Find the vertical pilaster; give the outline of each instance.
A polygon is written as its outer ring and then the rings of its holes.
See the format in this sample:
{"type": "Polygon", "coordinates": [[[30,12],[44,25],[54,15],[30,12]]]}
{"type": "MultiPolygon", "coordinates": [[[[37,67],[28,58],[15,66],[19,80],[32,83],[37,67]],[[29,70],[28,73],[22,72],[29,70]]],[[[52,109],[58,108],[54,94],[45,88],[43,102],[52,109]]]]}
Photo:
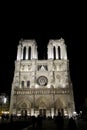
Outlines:
{"type": "Polygon", "coordinates": [[[61,59],[65,59],[66,61],[67,58],[67,54],[65,45],[62,45],[61,48],[61,59]]]}
{"type": "Polygon", "coordinates": [[[58,50],[59,52],[58,47],[60,46],[57,46],[57,50],[58,60],[59,58],[59,53],[58,50]]]}
{"type": "Polygon", "coordinates": [[[37,47],[36,45],[35,48],[35,59],[38,59],[37,47]]]}
{"type": "Polygon", "coordinates": [[[53,45],[51,45],[51,57],[53,60],[53,45]]]}
{"type": "Polygon", "coordinates": [[[20,60],[21,58],[21,45],[18,46],[17,55],[17,60],[20,60]]]}
{"type": "Polygon", "coordinates": [[[58,59],[58,46],[56,46],[56,59],[58,59]]]}
{"type": "Polygon", "coordinates": [[[54,57],[53,49],[53,45],[51,44],[49,44],[48,47],[48,59],[53,59],[54,57]]]}
{"type": "Polygon", "coordinates": [[[35,59],[35,45],[32,45],[32,59],[35,59]]]}
{"type": "Polygon", "coordinates": [[[54,108],[51,108],[51,115],[53,119],[54,116],[54,108]]]}
{"type": "Polygon", "coordinates": [[[22,45],[21,52],[21,58],[23,61],[23,51],[24,47],[22,45]]]}
{"type": "Polygon", "coordinates": [[[53,60],[54,58],[54,45],[52,51],[53,49],[53,60]]]}
{"type": "Polygon", "coordinates": [[[65,46],[65,52],[64,59],[67,60],[67,53],[66,44],[65,46]]]}
{"type": "Polygon", "coordinates": [[[31,55],[30,59],[34,58],[33,57],[33,54],[32,47],[31,45],[31,55]]]}
{"type": "Polygon", "coordinates": [[[48,50],[47,55],[48,59],[50,59],[49,52],[49,47],[48,45],[48,49],[47,52],[48,50]]]}
{"type": "Polygon", "coordinates": [[[34,108],[31,108],[31,116],[34,116],[34,108]]]}
{"type": "Polygon", "coordinates": [[[28,60],[28,46],[26,46],[26,60],[28,60]]]}

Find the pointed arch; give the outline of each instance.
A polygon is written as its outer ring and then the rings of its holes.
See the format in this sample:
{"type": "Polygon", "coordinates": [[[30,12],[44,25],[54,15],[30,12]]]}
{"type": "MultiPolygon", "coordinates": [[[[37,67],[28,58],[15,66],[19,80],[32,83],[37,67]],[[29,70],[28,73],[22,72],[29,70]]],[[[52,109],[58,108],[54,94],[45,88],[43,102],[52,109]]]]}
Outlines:
{"type": "Polygon", "coordinates": [[[61,58],[61,49],[59,45],[58,47],[58,54],[60,60],[61,58]]]}
{"type": "Polygon", "coordinates": [[[28,60],[32,59],[31,58],[31,47],[29,45],[28,52],[28,60]]]}
{"type": "Polygon", "coordinates": [[[17,104],[18,108],[23,108],[23,107],[27,108],[31,108],[32,104],[31,101],[26,98],[22,98],[17,104]]]}
{"type": "Polygon", "coordinates": [[[56,50],[55,45],[53,48],[54,60],[56,59],[56,50]]]}
{"type": "Polygon", "coordinates": [[[47,107],[49,104],[49,100],[45,97],[42,96],[40,97],[36,100],[36,106],[40,107],[44,106],[42,107],[47,107]]]}
{"type": "Polygon", "coordinates": [[[26,58],[26,47],[24,47],[23,50],[23,60],[27,59],[26,58]]]}
{"type": "Polygon", "coordinates": [[[27,108],[27,104],[25,102],[21,104],[22,109],[23,108],[27,108]]]}
{"type": "Polygon", "coordinates": [[[64,104],[63,100],[62,100],[59,98],[57,98],[56,102],[55,100],[55,105],[57,113],[57,115],[60,111],[61,115],[64,115],[64,104]]]}
{"type": "Polygon", "coordinates": [[[64,105],[63,101],[59,98],[57,98],[55,102],[56,108],[63,108],[64,106],[64,105]]]}

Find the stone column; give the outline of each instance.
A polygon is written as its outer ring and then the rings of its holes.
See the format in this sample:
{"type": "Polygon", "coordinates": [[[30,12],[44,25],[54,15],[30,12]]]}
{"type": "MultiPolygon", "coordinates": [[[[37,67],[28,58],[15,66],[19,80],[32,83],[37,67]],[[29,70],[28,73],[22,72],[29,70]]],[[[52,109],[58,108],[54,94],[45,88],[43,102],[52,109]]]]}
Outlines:
{"type": "Polygon", "coordinates": [[[36,59],[36,49],[34,44],[33,51],[33,58],[36,59]]]}
{"type": "Polygon", "coordinates": [[[56,46],[56,59],[58,59],[58,46],[56,46]]]}
{"type": "Polygon", "coordinates": [[[66,44],[65,46],[65,52],[64,59],[67,60],[67,53],[66,44]]]}
{"type": "Polygon", "coordinates": [[[28,46],[26,46],[26,60],[28,60],[28,46]]]}
{"type": "Polygon", "coordinates": [[[17,60],[20,60],[21,58],[21,45],[18,45],[17,56],[17,60]]]}
{"type": "Polygon", "coordinates": [[[35,45],[32,45],[32,59],[35,59],[35,45]]]}
{"type": "Polygon", "coordinates": [[[34,58],[33,57],[33,51],[32,50],[33,50],[31,45],[31,56],[30,59],[34,58]]]}
{"type": "Polygon", "coordinates": [[[53,59],[54,58],[53,53],[53,45],[51,44],[49,45],[48,46],[48,59],[53,59]]]}
{"type": "Polygon", "coordinates": [[[53,119],[54,116],[54,108],[51,108],[51,115],[53,119]]]}
{"type": "Polygon", "coordinates": [[[51,57],[53,60],[53,45],[51,45],[51,57]]]}
{"type": "Polygon", "coordinates": [[[31,108],[31,116],[35,115],[34,114],[34,108],[31,108]]]}
{"type": "Polygon", "coordinates": [[[23,51],[24,47],[22,45],[21,52],[21,58],[23,61],[23,51]]]}
{"type": "Polygon", "coordinates": [[[35,59],[38,59],[37,47],[36,45],[35,48],[35,59]]]}
{"type": "Polygon", "coordinates": [[[25,79],[24,84],[24,88],[27,88],[27,81],[25,79]]]}
{"type": "Polygon", "coordinates": [[[65,45],[62,45],[61,48],[61,59],[65,59],[66,61],[67,58],[67,54],[65,45]]]}
{"type": "Polygon", "coordinates": [[[48,45],[47,54],[48,60],[49,58],[49,47],[48,45]]]}
{"type": "Polygon", "coordinates": [[[48,59],[52,58],[51,57],[51,51],[50,53],[51,49],[49,44],[48,46],[48,59]]]}

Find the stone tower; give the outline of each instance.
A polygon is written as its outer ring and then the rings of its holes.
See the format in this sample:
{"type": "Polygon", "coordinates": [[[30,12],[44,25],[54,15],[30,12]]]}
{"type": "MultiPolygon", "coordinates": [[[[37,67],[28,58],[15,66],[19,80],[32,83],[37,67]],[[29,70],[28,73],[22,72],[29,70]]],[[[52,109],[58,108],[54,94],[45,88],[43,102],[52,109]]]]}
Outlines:
{"type": "Polygon", "coordinates": [[[17,58],[15,62],[15,67],[11,93],[10,110],[10,114],[15,114],[20,116],[31,115],[29,116],[35,115],[36,117],[39,113],[40,114],[44,116],[52,116],[57,115],[59,111],[64,115],[72,116],[72,115],[75,110],[73,91],[72,83],[70,77],[69,65],[69,61],[67,58],[67,51],[65,43],[63,38],[56,40],[49,40],[48,46],[47,55],[48,56],[47,60],[38,60],[37,44],[36,44],[35,40],[20,40],[19,42],[17,54],[17,58]]]}

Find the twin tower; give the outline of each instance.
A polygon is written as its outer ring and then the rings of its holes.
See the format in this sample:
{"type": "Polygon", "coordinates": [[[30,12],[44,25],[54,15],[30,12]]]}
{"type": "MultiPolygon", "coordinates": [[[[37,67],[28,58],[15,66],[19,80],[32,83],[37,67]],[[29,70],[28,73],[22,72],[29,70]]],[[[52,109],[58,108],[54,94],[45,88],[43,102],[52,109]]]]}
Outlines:
{"type": "MultiPolygon", "coordinates": [[[[19,44],[18,49],[17,60],[27,60],[38,59],[37,45],[35,40],[23,40],[25,41],[21,40],[19,44]]],[[[48,59],[59,60],[63,60],[61,59],[65,60],[64,59],[66,60],[67,58],[66,45],[64,43],[64,41],[62,38],[58,40],[50,40],[47,49],[48,47],[48,59]]]]}
{"type": "Polygon", "coordinates": [[[10,110],[10,114],[13,114],[19,116],[30,116],[34,115],[36,116],[40,115],[48,117],[49,116],[53,117],[59,113],[57,112],[61,112],[62,115],[67,116],[72,116],[75,109],[73,93],[73,89],[71,80],[70,76],[69,65],[69,61],[67,58],[67,53],[66,46],[64,42],[64,39],[60,38],[62,39],[53,40],[49,40],[49,42],[47,48],[47,59],[38,60],[38,56],[37,45],[35,41],[36,40],[20,40],[19,43],[17,51],[17,58],[15,61],[15,67],[13,80],[12,85],[11,93],[10,110]]]}

